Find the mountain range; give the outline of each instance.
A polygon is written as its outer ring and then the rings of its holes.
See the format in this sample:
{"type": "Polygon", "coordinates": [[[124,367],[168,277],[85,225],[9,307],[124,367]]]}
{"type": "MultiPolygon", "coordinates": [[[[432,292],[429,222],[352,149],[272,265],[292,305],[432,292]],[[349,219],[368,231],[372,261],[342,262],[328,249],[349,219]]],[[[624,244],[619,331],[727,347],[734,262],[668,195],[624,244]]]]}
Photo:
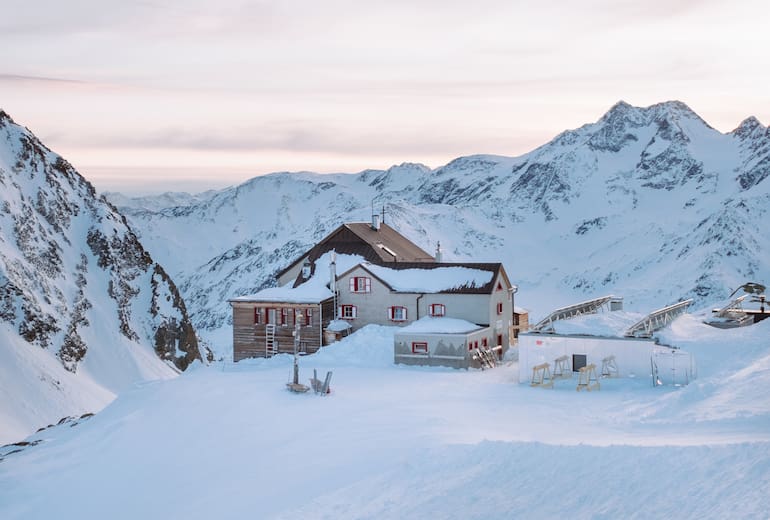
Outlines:
{"type": "Polygon", "coordinates": [[[229,298],[255,292],[274,283],[273,275],[343,222],[368,221],[375,212],[429,253],[441,244],[444,261],[503,262],[512,281],[519,286],[515,304],[530,309],[532,321],[558,306],[609,293],[625,297],[626,309],[646,312],[689,297],[701,308],[710,307],[748,280],[765,283],[770,279],[770,238],[764,228],[770,201],[770,130],[751,116],[728,134],[715,130],[683,103],[674,101],[639,108],[620,101],[596,122],[560,134],[547,144],[519,157],[477,155],[458,158],[437,169],[410,163],[352,174],[278,173],[257,177],[232,188],[192,195],[176,192],[138,199],[111,193],[101,197],[71,165],[0,110],[0,182],[3,192],[0,223],[0,441],[14,440],[61,417],[97,411],[126,389],[150,379],[173,377],[196,359],[232,356],[229,298]]]}
{"type": "Polygon", "coordinates": [[[277,173],[254,178],[238,186],[201,195],[169,194],[135,199],[106,194],[117,203],[146,248],[166,267],[178,282],[196,328],[221,358],[229,356],[231,347],[229,298],[257,291],[274,283],[272,275],[342,222],[369,220],[372,212],[384,212],[385,220],[430,253],[440,242],[446,261],[502,261],[514,283],[520,285],[515,304],[528,308],[535,319],[555,307],[610,293],[624,297],[628,308],[646,312],[686,298],[694,298],[697,306],[710,306],[747,280],[770,281],[770,240],[764,226],[770,201],[770,130],[751,116],[730,133],[719,133],[681,101],[671,101],[642,108],[619,102],[596,122],[560,134],[548,143],[520,157],[481,155],[462,157],[435,169],[409,162],[383,170],[368,170],[353,174],[277,173]]]}

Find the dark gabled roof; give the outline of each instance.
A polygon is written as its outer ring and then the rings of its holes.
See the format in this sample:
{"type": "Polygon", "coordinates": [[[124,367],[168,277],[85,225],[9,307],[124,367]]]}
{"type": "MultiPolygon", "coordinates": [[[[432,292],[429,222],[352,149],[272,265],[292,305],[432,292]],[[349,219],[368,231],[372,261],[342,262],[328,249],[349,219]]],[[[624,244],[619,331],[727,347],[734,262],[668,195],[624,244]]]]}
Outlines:
{"type": "MultiPolygon", "coordinates": [[[[496,290],[495,283],[497,279],[497,274],[501,273],[509,288],[511,285],[502,263],[470,263],[466,262],[444,263],[404,262],[399,262],[382,266],[394,270],[418,269],[431,270],[449,267],[461,267],[491,272],[493,274],[490,281],[486,284],[482,286],[462,286],[439,291],[437,294],[491,294],[496,290]]],[[[359,267],[364,269],[394,292],[401,292],[395,290],[389,283],[367,268],[367,263],[359,264],[338,276],[338,278],[342,278],[352,271],[359,267]]],[[[404,292],[412,293],[415,291],[405,291],[404,292]]]]}
{"type": "Polygon", "coordinates": [[[435,262],[435,258],[395,230],[387,224],[381,224],[379,230],[374,230],[369,223],[349,223],[344,225],[346,227],[369,245],[374,247],[374,251],[379,257],[382,262],[435,262]]]}
{"type": "Polygon", "coordinates": [[[285,268],[277,273],[277,277],[281,276],[299,263],[307,256],[314,267],[315,261],[326,252],[333,249],[340,254],[360,255],[367,261],[380,265],[390,265],[395,262],[405,262],[432,263],[436,260],[429,254],[388,225],[383,223],[378,230],[372,229],[370,223],[347,223],[339,227],[305,253],[300,256],[285,268]]]}

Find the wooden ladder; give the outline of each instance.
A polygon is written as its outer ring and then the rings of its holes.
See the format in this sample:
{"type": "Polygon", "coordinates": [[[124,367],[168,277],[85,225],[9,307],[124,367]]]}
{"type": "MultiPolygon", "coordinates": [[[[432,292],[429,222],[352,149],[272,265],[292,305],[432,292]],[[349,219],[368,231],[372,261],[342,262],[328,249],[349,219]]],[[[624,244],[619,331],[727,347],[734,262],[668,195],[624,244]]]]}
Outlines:
{"type": "Polygon", "coordinates": [[[278,347],[277,343],[275,339],[275,324],[266,324],[266,348],[265,357],[270,357],[278,353],[278,347]]]}

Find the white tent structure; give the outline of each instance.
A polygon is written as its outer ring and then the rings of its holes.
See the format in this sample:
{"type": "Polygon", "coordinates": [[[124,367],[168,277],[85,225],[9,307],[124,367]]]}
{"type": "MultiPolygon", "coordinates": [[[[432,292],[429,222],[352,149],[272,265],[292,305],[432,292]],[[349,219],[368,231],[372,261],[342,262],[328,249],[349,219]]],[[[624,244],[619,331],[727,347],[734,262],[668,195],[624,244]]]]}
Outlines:
{"type": "MultiPolygon", "coordinates": [[[[570,377],[583,367],[595,365],[598,377],[649,377],[653,385],[684,385],[696,378],[697,374],[694,357],[689,353],[657,342],[654,335],[685,311],[690,301],[682,302],[657,310],[645,316],[619,310],[619,305],[608,311],[606,303],[612,301],[608,298],[591,300],[599,305],[577,305],[582,312],[572,313],[556,311],[540,322],[545,326],[519,336],[519,382],[524,383],[542,383],[543,374],[553,377],[570,377]]],[[[613,297],[614,302],[620,301],[613,297]]]]}

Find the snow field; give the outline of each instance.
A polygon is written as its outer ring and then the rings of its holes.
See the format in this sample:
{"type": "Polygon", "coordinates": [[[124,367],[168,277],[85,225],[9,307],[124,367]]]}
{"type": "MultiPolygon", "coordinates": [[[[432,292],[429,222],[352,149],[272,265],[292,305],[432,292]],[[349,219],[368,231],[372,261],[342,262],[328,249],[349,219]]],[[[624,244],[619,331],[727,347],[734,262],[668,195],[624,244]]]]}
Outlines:
{"type": "Polygon", "coordinates": [[[673,324],[668,339],[705,358],[697,381],[686,388],[652,387],[647,378],[603,380],[601,392],[575,392],[575,380],[560,381],[552,391],[517,384],[515,362],[487,371],[396,366],[392,362],[392,327],[369,326],[314,356],[300,357],[300,378],[306,383],[314,367],[322,374],[333,369],[331,395],[292,394],[284,388],[291,375],[292,356],[194,367],[177,379],[142,384],[121,395],[102,412],[76,427],[52,428],[32,437],[47,441],[0,461],[0,518],[297,518],[550,518],[568,515],[574,518],[766,518],[770,496],[770,410],[754,403],[770,402],[770,385],[766,378],[770,322],[735,331],[713,330],[687,315],[673,324]],[[738,408],[737,416],[710,412],[738,408]]]}

